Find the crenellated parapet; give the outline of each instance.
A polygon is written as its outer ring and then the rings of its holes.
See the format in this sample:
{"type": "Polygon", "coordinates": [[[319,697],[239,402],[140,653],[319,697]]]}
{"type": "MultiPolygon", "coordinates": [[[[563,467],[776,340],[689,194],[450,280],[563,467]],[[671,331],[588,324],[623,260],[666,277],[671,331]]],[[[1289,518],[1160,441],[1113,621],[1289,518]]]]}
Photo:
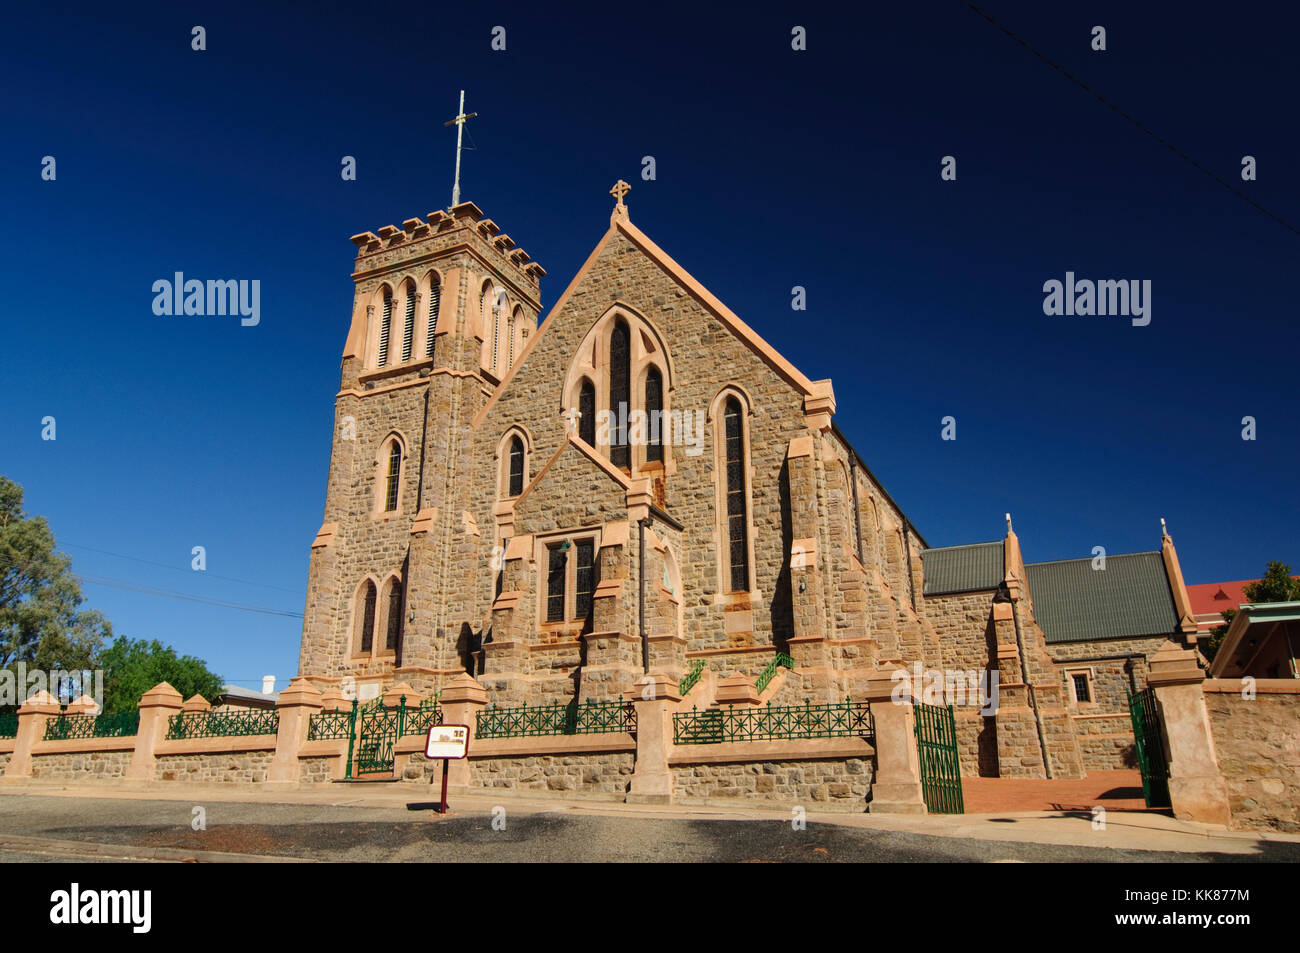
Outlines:
{"type": "Polygon", "coordinates": [[[547,272],[507,235],[472,202],[464,202],[447,211],[431,212],[424,219],[412,218],[403,221],[401,227],[391,225],[353,235],[350,240],[358,247],[353,279],[358,282],[396,270],[406,269],[462,251],[480,259],[483,264],[516,286],[516,293],[537,307],[540,302],[540,280],[547,272]]]}

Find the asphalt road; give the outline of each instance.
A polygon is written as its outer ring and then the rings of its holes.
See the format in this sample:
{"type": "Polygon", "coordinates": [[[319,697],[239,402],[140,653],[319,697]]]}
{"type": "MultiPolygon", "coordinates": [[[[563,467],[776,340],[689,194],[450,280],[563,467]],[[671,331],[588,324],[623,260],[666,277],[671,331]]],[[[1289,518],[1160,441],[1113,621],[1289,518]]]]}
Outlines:
{"type": "Polygon", "coordinates": [[[1203,862],[1300,861],[1300,843],[1271,843],[1255,854],[1179,853],[988,841],[854,828],[810,821],[806,830],[793,830],[789,821],[614,816],[555,812],[506,814],[504,830],[494,830],[489,813],[455,813],[444,818],[428,810],[286,804],[205,802],[206,830],[192,830],[193,804],[180,801],[29,796],[0,796],[0,861],[57,862],[111,852],[114,856],[180,860],[184,852],[220,852],[322,861],[541,862],[995,862],[999,861],[1110,862],[1203,862]],[[49,849],[15,840],[35,837],[58,843],[49,849]]]}

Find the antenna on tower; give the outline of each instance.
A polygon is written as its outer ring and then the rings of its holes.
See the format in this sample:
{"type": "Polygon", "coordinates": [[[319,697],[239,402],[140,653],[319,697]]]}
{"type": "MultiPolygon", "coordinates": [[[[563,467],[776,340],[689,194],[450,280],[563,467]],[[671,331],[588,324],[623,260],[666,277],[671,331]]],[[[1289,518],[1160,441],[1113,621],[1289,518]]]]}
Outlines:
{"type": "Polygon", "coordinates": [[[451,209],[460,204],[460,187],[459,182],[464,126],[467,120],[476,117],[477,113],[466,114],[464,109],[465,101],[465,91],[461,90],[460,95],[458,115],[452,120],[445,122],[444,126],[456,125],[458,129],[457,138],[455,173],[452,195],[451,209]]]}

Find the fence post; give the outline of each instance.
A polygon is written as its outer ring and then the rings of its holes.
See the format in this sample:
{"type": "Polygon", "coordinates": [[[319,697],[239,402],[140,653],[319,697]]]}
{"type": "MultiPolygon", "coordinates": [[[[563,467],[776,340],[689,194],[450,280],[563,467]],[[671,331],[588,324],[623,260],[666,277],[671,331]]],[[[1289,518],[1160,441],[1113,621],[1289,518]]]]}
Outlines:
{"type": "Polygon", "coordinates": [[[41,691],[28,698],[18,709],[18,726],[15,738],[15,746],[4,772],[4,780],[10,782],[31,777],[32,747],[43,739],[47,721],[52,717],[57,717],[60,711],[59,702],[47,691],[41,691]]]}
{"type": "MultiPolygon", "coordinates": [[[[462,673],[452,678],[444,687],[440,697],[440,703],[443,713],[443,725],[468,725],[468,753],[473,756],[477,724],[477,714],[486,706],[488,698],[486,690],[470,675],[462,673]]],[[[471,776],[469,759],[450,760],[448,778],[448,790],[454,793],[464,793],[470,788],[471,776]]]]}
{"type": "Polygon", "coordinates": [[[876,768],[869,811],[873,813],[927,813],[923,797],[915,730],[914,699],[909,681],[895,682],[890,671],[875,672],[868,676],[865,697],[869,702],[874,725],[874,744],[876,751],[876,768]]]}
{"type": "Polygon", "coordinates": [[[297,676],[291,680],[290,685],[280,692],[276,707],[279,717],[275,752],[268,770],[267,782],[279,784],[296,783],[299,779],[299,752],[306,741],[312,715],[324,707],[323,694],[304,676],[297,676]]]}
{"type": "Polygon", "coordinates": [[[678,682],[665,673],[660,672],[644,675],[624,697],[635,705],[637,720],[635,767],[626,801],[630,803],[671,803],[673,788],[669,759],[673,749],[672,716],[681,698],[678,682]]]}
{"type": "Polygon", "coordinates": [[[140,712],[140,722],[136,737],[136,744],[131,761],[125,773],[125,778],[129,780],[154,780],[156,771],[155,747],[165,738],[170,717],[180,712],[182,708],[182,695],[167,682],[161,682],[142,696],[138,704],[140,712]]]}
{"type": "Polygon", "coordinates": [[[1197,664],[1195,651],[1180,646],[1171,639],[1151,658],[1147,682],[1154,690],[1169,758],[1168,786],[1173,814],[1179,819],[1226,825],[1232,821],[1226,783],[1219,768],[1203,691],[1204,673],[1197,664]]]}

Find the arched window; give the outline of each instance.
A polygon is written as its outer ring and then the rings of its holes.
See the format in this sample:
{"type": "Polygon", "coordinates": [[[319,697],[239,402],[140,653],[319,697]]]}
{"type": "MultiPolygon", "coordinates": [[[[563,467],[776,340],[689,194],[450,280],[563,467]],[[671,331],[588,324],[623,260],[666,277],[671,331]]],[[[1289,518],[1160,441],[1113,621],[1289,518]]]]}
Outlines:
{"type": "Polygon", "coordinates": [[[724,410],[725,456],[725,481],[730,592],[749,590],[749,547],[746,506],[745,469],[745,451],[741,403],[734,397],[727,397],[724,410]]]}
{"type": "Polygon", "coordinates": [[[631,371],[630,367],[631,347],[629,327],[622,319],[615,322],[611,333],[609,359],[610,461],[617,466],[630,468],[631,460],[628,438],[627,417],[631,409],[631,371]]]}
{"type": "Polygon", "coordinates": [[[392,295],[388,288],[384,288],[377,363],[379,367],[386,366],[388,361],[389,343],[391,331],[392,311],[392,295]]]}
{"type": "Polygon", "coordinates": [[[436,272],[430,275],[430,288],[427,321],[426,355],[431,358],[434,354],[438,315],[440,306],[441,286],[439,277],[436,272]]]}
{"type": "Polygon", "coordinates": [[[651,366],[647,371],[645,387],[644,409],[646,416],[646,431],[647,435],[646,460],[663,462],[663,430],[665,423],[662,418],[663,404],[663,383],[661,373],[657,367],[651,366]]]}
{"type": "Polygon", "coordinates": [[[365,584],[362,599],[362,607],[359,620],[360,629],[358,642],[361,653],[370,653],[373,648],[373,639],[377,597],[377,591],[374,583],[368,580],[365,584]]]}
{"type": "Polygon", "coordinates": [[[384,511],[395,511],[397,507],[400,482],[400,476],[402,457],[402,447],[395,438],[391,444],[387,468],[384,511]]]}
{"type": "Polygon", "coordinates": [[[411,359],[414,334],[415,300],[415,291],[413,285],[407,284],[405,291],[406,296],[401,355],[401,360],[404,364],[411,359]]]}
{"type": "Polygon", "coordinates": [[[517,497],[523,492],[524,472],[524,449],[523,442],[519,436],[514,436],[511,440],[509,446],[508,469],[508,496],[517,497]]]}
{"type": "Polygon", "coordinates": [[[394,580],[390,585],[387,612],[387,628],[385,644],[385,651],[396,652],[399,643],[402,626],[402,603],[403,587],[399,581],[394,580]]]}
{"type": "Polygon", "coordinates": [[[588,379],[584,378],[581,383],[579,394],[579,437],[591,446],[595,448],[596,416],[596,401],[594,384],[588,379]]]}

